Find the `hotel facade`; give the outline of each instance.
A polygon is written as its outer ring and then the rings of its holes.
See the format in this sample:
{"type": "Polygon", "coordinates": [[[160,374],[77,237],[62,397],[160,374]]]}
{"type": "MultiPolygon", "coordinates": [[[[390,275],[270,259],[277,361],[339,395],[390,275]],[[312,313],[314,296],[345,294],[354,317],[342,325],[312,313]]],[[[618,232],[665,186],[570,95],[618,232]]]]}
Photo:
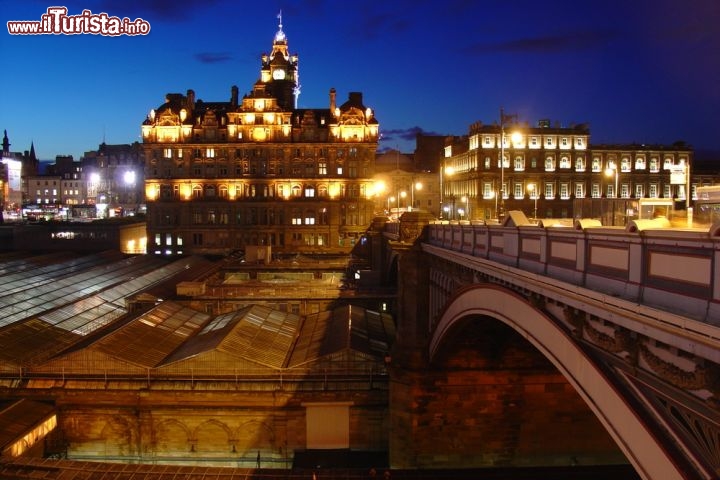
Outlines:
{"type": "MultiPolygon", "coordinates": [[[[502,217],[508,210],[522,210],[530,218],[576,218],[585,216],[586,204],[602,205],[602,198],[621,205],[619,217],[633,217],[635,207],[633,201],[639,199],[664,199],[678,210],[685,210],[697,186],[690,181],[693,150],[683,142],[670,145],[590,145],[590,128],[584,124],[562,127],[543,119],[534,126],[503,118],[503,122],[487,125],[479,123],[471,125],[467,136],[450,138],[446,144],[440,170],[442,180],[441,217],[451,220],[486,220],[502,217]]],[[[599,212],[590,210],[595,217],[599,212]]]]}
{"type": "Polygon", "coordinates": [[[364,232],[374,216],[374,183],[372,178],[379,135],[379,125],[372,109],[365,106],[360,92],[350,92],[347,101],[338,103],[335,88],[330,89],[327,108],[297,109],[300,86],[297,55],[289,53],[287,39],[281,21],[273,40],[271,53],[262,55],[260,76],[249,93],[240,98],[237,87],[231,87],[229,102],[207,102],[197,99],[194,92],[168,94],[164,103],[151,111],[142,125],[142,145],[146,163],[145,182],[148,222],[148,254],[223,254],[253,246],[269,246],[273,253],[347,254],[364,232]]]}

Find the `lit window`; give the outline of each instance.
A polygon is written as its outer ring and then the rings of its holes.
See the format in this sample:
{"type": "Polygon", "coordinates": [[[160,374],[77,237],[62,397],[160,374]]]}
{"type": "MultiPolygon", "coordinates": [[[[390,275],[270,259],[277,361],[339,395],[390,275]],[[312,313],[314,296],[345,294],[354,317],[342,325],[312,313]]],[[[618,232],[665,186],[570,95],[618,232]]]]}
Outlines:
{"type": "Polygon", "coordinates": [[[545,161],[545,171],[554,171],[555,169],[555,161],[553,157],[547,157],[545,161]]]}
{"type": "Polygon", "coordinates": [[[578,198],[585,198],[585,187],[584,183],[576,183],[575,186],[575,197],[578,198]]]}
{"type": "Polygon", "coordinates": [[[552,199],[555,197],[554,184],[552,183],[546,183],[545,186],[545,198],[548,199],[552,199]]]}

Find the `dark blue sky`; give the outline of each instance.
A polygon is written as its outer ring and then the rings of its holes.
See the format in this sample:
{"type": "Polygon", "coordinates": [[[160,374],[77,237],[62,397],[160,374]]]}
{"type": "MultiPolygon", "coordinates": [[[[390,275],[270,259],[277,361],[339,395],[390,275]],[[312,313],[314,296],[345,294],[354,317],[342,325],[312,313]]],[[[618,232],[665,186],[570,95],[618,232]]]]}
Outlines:
{"type": "Polygon", "coordinates": [[[207,101],[229,101],[231,85],[237,85],[241,95],[250,92],[259,75],[261,53],[270,51],[280,9],[291,53],[298,53],[302,90],[299,107],[327,108],[329,89],[334,87],[343,102],[350,91],[362,91],[365,104],[375,110],[383,136],[381,147],[413,151],[415,132],[463,135],[473,121],[498,122],[500,106],[532,124],[545,117],[564,126],[576,123],[590,123],[592,143],[671,143],[682,139],[698,149],[720,150],[720,2],[716,0],[605,0],[599,1],[475,0],[352,2],[325,0],[251,2],[242,0],[94,0],[76,1],[0,0],[2,20],[39,20],[49,6],[64,5],[72,16],[83,10],[148,21],[152,30],[148,36],[50,35],[24,36],[9,34],[5,26],[0,37],[0,52],[2,57],[0,127],[8,131],[13,151],[28,150],[32,140],[41,159],[52,159],[60,153],[78,156],[102,143],[130,143],[139,139],[140,125],[150,109],[162,104],[166,93],[194,90],[197,98],[207,101]]]}

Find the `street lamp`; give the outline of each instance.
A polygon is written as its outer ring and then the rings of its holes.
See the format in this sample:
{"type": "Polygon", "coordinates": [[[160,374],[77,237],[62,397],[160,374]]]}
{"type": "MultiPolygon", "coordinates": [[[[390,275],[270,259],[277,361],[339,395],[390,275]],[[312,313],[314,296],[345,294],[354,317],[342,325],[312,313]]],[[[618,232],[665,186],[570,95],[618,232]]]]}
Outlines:
{"type": "Polygon", "coordinates": [[[449,166],[445,167],[444,162],[440,169],[440,216],[442,220],[442,211],[448,212],[446,211],[448,210],[443,208],[444,198],[444,193],[443,180],[445,175],[449,176],[453,175],[454,171],[453,167],[449,166]]]}
{"type": "Polygon", "coordinates": [[[391,213],[391,202],[395,202],[396,198],[393,196],[389,196],[387,200],[388,208],[388,213],[391,213]]]}
{"type": "MultiPolygon", "coordinates": [[[[402,199],[406,198],[407,194],[405,191],[401,191],[399,194],[399,197],[402,199]]],[[[402,205],[400,201],[398,201],[398,209],[402,208],[401,205],[402,205]]]]}
{"type": "Polygon", "coordinates": [[[611,164],[605,171],[606,176],[613,176],[614,174],[614,197],[619,199],[618,184],[619,176],[618,172],[617,167],[615,164],[611,164]]]}
{"type": "Polygon", "coordinates": [[[422,183],[420,182],[414,182],[411,186],[411,207],[415,209],[415,201],[414,194],[416,190],[421,190],[422,188],[422,183]]]}
{"type": "MultiPolygon", "coordinates": [[[[501,149],[500,160],[501,164],[500,195],[501,195],[500,202],[500,211],[498,211],[496,206],[496,216],[499,220],[502,213],[504,217],[505,203],[505,188],[504,179],[505,157],[505,131],[504,129],[506,121],[509,121],[513,119],[517,120],[517,114],[505,114],[503,109],[501,106],[500,113],[500,119],[501,139],[500,137],[501,149]]],[[[519,134],[515,133],[511,136],[513,141],[517,141],[519,134]]]]}
{"type": "Polygon", "coordinates": [[[531,195],[531,198],[534,198],[534,219],[537,220],[537,197],[538,197],[536,185],[532,183],[527,186],[527,188],[531,195]]]}
{"type": "MultiPolygon", "coordinates": [[[[619,173],[616,164],[611,164],[605,171],[606,176],[614,175],[614,197],[615,199],[619,198],[618,191],[618,185],[619,173]]],[[[616,223],[616,219],[615,219],[618,208],[617,201],[613,202],[612,215],[612,224],[614,227],[616,223]]]]}

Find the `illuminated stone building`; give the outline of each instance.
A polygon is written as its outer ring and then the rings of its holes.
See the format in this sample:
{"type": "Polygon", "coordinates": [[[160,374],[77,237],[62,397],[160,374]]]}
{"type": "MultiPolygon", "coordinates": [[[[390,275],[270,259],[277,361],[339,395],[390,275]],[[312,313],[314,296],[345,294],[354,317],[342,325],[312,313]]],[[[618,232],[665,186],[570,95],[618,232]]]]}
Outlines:
{"type": "Polygon", "coordinates": [[[141,128],[146,167],[145,181],[148,221],[148,254],[225,253],[254,245],[271,246],[273,253],[348,253],[373,218],[373,172],[379,125],[371,109],[364,106],[361,92],[351,92],[346,102],[337,104],[335,88],[330,89],[328,108],[300,109],[296,106],[300,88],[297,55],[289,53],[287,38],[280,23],[269,54],[262,55],[260,76],[249,93],[240,99],[237,86],[232,87],[229,102],[205,102],[195,98],[195,91],[168,94],[164,103],[151,111],[141,128]]]}
{"type": "Polygon", "coordinates": [[[645,198],[672,199],[676,209],[685,209],[690,183],[688,175],[694,151],[683,142],[667,146],[633,144],[629,145],[590,145],[590,129],[584,124],[564,127],[542,120],[534,127],[516,122],[487,125],[477,123],[470,126],[468,137],[454,137],[445,147],[442,200],[447,219],[458,219],[458,208],[470,209],[470,219],[492,219],[509,210],[523,210],[529,217],[548,218],[574,218],[576,200],[615,199],[626,200],[645,198]]]}

